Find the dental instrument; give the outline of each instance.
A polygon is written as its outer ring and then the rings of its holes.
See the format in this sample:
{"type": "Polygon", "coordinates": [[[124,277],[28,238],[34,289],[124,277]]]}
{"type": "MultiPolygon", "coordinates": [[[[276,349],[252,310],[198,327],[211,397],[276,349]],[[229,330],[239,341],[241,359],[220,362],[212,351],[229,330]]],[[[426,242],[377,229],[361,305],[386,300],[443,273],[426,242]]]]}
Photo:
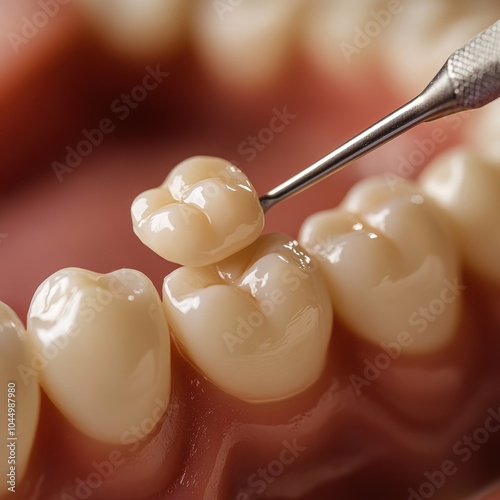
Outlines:
{"type": "Polygon", "coordinates": [[[307,168],[260,197],[260,202],[265,212],[275,204],[297,194],[371,151],[417,125],[423,122],[430,121],[466,110],[479,108],[500,97],[500,19],[451,55],[443,67],[421,94],[397,110],[387,116],[307,168]]]}

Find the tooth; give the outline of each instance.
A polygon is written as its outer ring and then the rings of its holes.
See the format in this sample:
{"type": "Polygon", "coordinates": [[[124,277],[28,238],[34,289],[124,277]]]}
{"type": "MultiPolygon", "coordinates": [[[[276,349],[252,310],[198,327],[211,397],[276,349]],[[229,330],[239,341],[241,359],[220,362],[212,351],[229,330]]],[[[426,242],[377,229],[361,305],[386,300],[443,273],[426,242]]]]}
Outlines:
{"type": "Polygon", "coordinates": [[[104,36],[118,49],[128,54],[141,57],[171,53],[179,46],[185,27],[189,1],[184,0],[78,0],[79,5],[104,36]]]}
{"type": "Polygon", "coordinates": [[[144,244],[167,260],[189,266],[202,266],[212,264],[229,256],[255,241],[261,233],[264,222],[264,217],[257,193],[245,175],[235,167],[223,159],[208,157],[193,157],[182,162],[174,168],[160,187],[144,192],[135,199],[132,205],[132,216],[134,231],[144,244]]]}
{"type": "Polygon", "coordinates": [[[194,12],[194,40],[195,46],[203,61],[214,74],[224,83],[251,90],[267,85],[280,75],[291,56],[299,12],[304,0],[274,0],[270,3],[266,0],[238,1],[215,0],[214,2],[200,2],[200,8],[194,12]]]}
{"type": "Polygon", "coordinates": [[[179,268],[164,279],[164,304],[174,336],[185,354],[207,377],[223,390],[245,401],[256,403],[284,399],[304,391],[318,379],[325,365],[332,324],[332,314],[327,291],[315,261],[295,242],[282,235],[265,235],[236,255],[215,265],[201,268],[179,268]]]}
{"type": "Polygon", "coordinates": [[[429,81],[443,65],[450,54],[497,20],[500,15],[498,0],[480,0],[473,3],[466,0],[437,2],[432,0],[415,2],[401,2],[401,12],[387,28],[388,37],[383,51],[391,78],[396,82],[400,82],[403,90],[411,97],[422,91],[429,81]]]}
{"type": "Polygon", "coordinates": [[[414,186],[403,183],[390,187],[383,179],[371,178],[356,185],[338,209],[318,213],[306,220],[300,231],[299,240],[306,249],[318,257],[321,269],[328,282],[334,308],[350,328],[363,338],[376,344],[395,342],[403,344],[407,353],[422,353],[436,350],[448,343],[453,336],[460,309],[458,297],[461,293],[455,244],[438,209],[430,200],[426,200],[414,186]]]}
{"type": "Polygon", "coordinates": [[[493,163],[464,148],[457,148],[436,158],[421,175],[420,181],[426,193],[437,201],[446,211],[455,230],[463,258],[467,266],[485,279],[500,284],[500,262],[498,257],[500,249],[500,233],[498,229],[498,215],[500,211],[500,162],[493,163]]]}
{"type": "Polygon", "coordinates": [[[363,0],[359,2],[352,2],[337,0],[317,0],[310,3],[310,7],[303,24],[303,41],[306,50],[312,60],[320,67],[337,78],[349,80],[350,85],[356,84],[358,78],[368,73],[371,65],[378,55],[380,42],[379,38],[384,28],[380,24],[379,18],[385,24],[391,22],[393,15],[387,9],[387,5],[383,8],[384,3],[379,0],[363,0]],[[368,33],[375,28],[374,37],[365,33],[368,26],[368,33]]]}
{"type": "Polygon", "coordinates": [[[34,440],[39,417],[40,395],[37,377],[26,376],[23,367],[27,365],[29,350],[27,342],[25,329],[16,315],[8,306],[0,301],[0,384],[1,396],[0,432],[2,452],[0,454],[0,471],[2,479],[0,486],[0,496],[7,493],[17,493],[17,488],[26,471],[34,440]]]}
{"type": "Polygon", "coordinates": [[[480,154],[491,161],[500,162],[500,129],[499,125],[500,107],[500,100],[497,100],[492,103],[478,110],[475,110],[467,127],[467,133],[475,147],[480,154]]]}
{"type": "Polygon", "coordinates": [[[103,442],[120,444],[133,426],[140,426],[144,419],[149,418],[161,403],[166,407],[170,396],[170,348],[168,327],[158,294],[149,279],[140,272],[124,269],[103,275],[76,268],[60,270],[42,283],[34,295],[28,315],[28,331],[34,346],[31,366],[40,372],[40,382],[46,394],[71,423],[85,434],[103,442]]]}

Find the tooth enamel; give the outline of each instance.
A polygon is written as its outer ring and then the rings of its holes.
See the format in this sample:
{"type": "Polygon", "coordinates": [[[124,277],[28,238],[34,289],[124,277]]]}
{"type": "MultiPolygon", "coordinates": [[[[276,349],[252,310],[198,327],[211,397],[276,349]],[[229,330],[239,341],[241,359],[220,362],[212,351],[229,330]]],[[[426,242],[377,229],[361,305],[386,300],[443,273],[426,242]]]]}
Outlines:
{"type": "Polygon", "coordinates": [[[189,266],[202,266],[212,264],[229,256],[255,241],[261,233],[264,222],[264,217],[257,193],[247,178],[242,172],[225,160],[209,157],[193,157],[182,162],[174,168],[160,187],[144,192],[135,199],[132,205],[132,216],[134,231],[144,244],[167,260],[189,266]]]}
{"type": "Polygon", "coordinates": [[[198,9],[194,12],[194,42],[201,59],[222,82],[249,89],[259,88],[269,83],[281,73],[291,54],[299,9],[304,0],[255,0],[235,1],[217,0],[213,2],[201,2],[198,9]]]}
{"type": "Polygon", "coordinates": [[[248,248],[226,260],[203,268],[180,268],[165,278],[163,300],[173,333],[186,356],[210,379],[223,390],[243,400],[255,403],[284,399],[302,392],[317,380],[325,364],[332,325],[332,314],[327,291],[315,262],[297,244],[283,235],[268,235],[260,238],[248,248]]]}
{"type": "Polygon", "coordinates": [[[170,395],[170,348],[168,328],[159,296],[149,279],[140,272],[124,269],[103,275],[80,269],[72,268],[57,272],[40,285],[33,298],[28,315],[28,331],[34,346],[31,366],[40,372],[40,382],[46,394],[71,423],[85,434],[103,442],[119,444],[132,426],[138,426],[155,412],[160,400],[167,406],[170,395]]]}
{"type": "Polygon", "coordinates": [[[426,169],[421,176],[420,181],[426,193],[437,201],[446,211],[451,220],[466,265],[485,279],[500,283],[500,231],[498,231],[498,215],[500,211],[500,162],[491,163],[465,148],[457,148],[436,158],[426,169]]]}
{"type": "Polygon", "coordinates": [[[357,184],[337,209],[318,213],[306,220],[300,231],[299,242],[319,259],[321,268],[329,286],[334,308],[348,326],[359,335],[376,344],[398,341],[399,335],[406,331],[413,338],[404,352],[419,353],[435,350],[445,345],[453,336],[460,309],[456,282],[459,276],[455,244],[448,232],[439,210],[412,185],[403,183],[390,187],[384,179],[371,178],[357,184]]]}
{"type": "Polygon", "coordinates": [[[23,377],[22,367],[27,364],[29,349],[26,340],[26,332],[19,319],[9,307],[0,301],[0,388],[2,401],[0,419],[0,434],[2,450],[0,454],[0,472],[2,479],[0,486],[0,496],[7,493],[17,493],[17,488],[26,471],[37,428],[40,404],[40,393],[37,377],[23,377]]]}
{"type": "Polygon", "coordinates": [[[154,55],[161,55],[171,52],[178,47],[185,28],[185,22],[188,11],[188,2],[184,0],[78,0],[79,5],[89,16],[91,20],[108,40],[118,49],[130,55],[143,57],[154,55]]]}

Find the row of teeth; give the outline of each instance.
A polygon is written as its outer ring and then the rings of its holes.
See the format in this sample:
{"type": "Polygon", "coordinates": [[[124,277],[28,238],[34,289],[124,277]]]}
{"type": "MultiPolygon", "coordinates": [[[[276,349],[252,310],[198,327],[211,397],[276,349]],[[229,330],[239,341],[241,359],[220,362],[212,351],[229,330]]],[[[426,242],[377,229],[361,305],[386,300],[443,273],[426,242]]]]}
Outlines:
{"type": "MultiPolygon", "coordinates": [[[[181,352],[215,385],[235,397],[251,403],[277,401],[301,393],[317,381],[326,363],[333,323],[332,309],[355,334],[380,347],[398,341],[402,332],[412,332],[403,354],[409,357],[442,349],[453,340],[461,312],[461,264],[497,287],[500,282],[500,232],[495,229],[500,206],[500,162],[492,163],[463,148],[439,156],[424,172],[417,184],[404,181],[389,184],[385,178],[366,179],[355,186],[338,208],[316,214],[304,222],[298,242],[279,234],[260,236],[264,219],[255,191],[243,173],[222,159],[195,157],[174,168],[160,188],[143,193],[132,203],[134,230],[155,252],[189,266],[179,268],[164,279],[163,304],[152,282],[138,271],[122,270],[103,275],[75,268],[56,272],[38,288],[31,303],[26,330],[11,309],[0,302],[0,379],[2,388],[16,381],[16,433],[22,436],[17,449],[17,473],[20,480],[27,463],[37,427],[40,402],[39,384],[61,413],[80,431],[102,442],[124,444],[134,439],[128,431],[159,407],[167,408],[171,391],[170,330],[181,352]]],[[[8,429],[7,414],[1,414],[0,428],[8,429]]],[[[9,473],[8,460],[1,461],[0,470],[9,473]]]]}
{"type": "Polygon", "coordinates": [[[359,76],[358,68],[370,69],[374,59],[387,66],[393,78],[402,82],[415,93],[421,90],[442,65],[451,52],[498,19],[500,10],[497,0],[480,0],[475,2],[447,0],[392,1],[380,0],[362,0],[355,3],[344,0],[220,0],[192,3],[187,0],[134,0],[103,2],[99,0],[78,0],[78,2],[113,45],[126,53],[138,56],[161,55],[178,49],[189,32],[191,43],[200,58],[221,82],[245,88],[261,87],[279,76],[298,48],[321,68],[340,78],[350,75],[359,76]]]}

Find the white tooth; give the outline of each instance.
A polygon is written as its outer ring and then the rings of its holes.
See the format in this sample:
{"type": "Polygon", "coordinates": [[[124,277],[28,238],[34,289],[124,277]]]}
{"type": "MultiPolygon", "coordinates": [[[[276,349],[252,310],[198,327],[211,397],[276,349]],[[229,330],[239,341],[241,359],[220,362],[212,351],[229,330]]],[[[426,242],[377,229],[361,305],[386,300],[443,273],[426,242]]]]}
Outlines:
{"type": "Polygon", "coordinates": [[[247,89],[260,88],[279,76],[291,55],[298,17],[302,0],[258,0],[230,1],[223,0],[211,2],[200,2],[200,8],[195,11],[194,42],[202,60],[215,75],[224,83],[247,89]]]}
{"type": "Polygon", "coordinates": [[[355,2],[348,0],[317,0],[308,4],[310,8],[304,20],[304,38],[303,43],[307,52],[311,58],[320,67],[337,78],[348,79],[351,84],[364,74],[372,71],[377,64],[377,58],[380,48],[380,41],[384,28],[379,22],[390,23],[393,16],[387,9],[387,2],[379,0],[363,0],[355,2]],[[371,36],[372,30],[375,36],[371,36]]]}
{"type": "Polygon", "coordinates": [[[37,428],[40,404],[40,393],[37,377],[29,377],[23,369],[28,363],[29,348],[27,343],[25,330],[19,319],[9,307],[0,301],[0,388],[2,401],[1,405],[0,426],[1,449],[0,458],[0,472],[2,479],[0,485],[0,496],[7,493],[18,493],[17,489],[26,471],[37,428]]]}
{"type": "Polygon", "coordinates": [[[34,295],[28,315],[28,330],[34,346],[32,366],[40,371],[40,383],[51,400],[72,424],[86,434],[100,441],[117,444],[123,443],[125,434],[130,436],[132,427],[141,425],[158,411],[158,407],[166,408],[170,395],[170,345],[168,328],[159,296],[150,280],[140,272],[126,269],[103,275],[80,269],[72,268],[59,271],[42,283],[34,295]]]}
{"type": "Polygon", "coordinates": [[[330,288],[334,308],[350,328],[364,338],[376,344],[392,342],[404,343],[406,353],[422,353],[438,349],[448,343],[453,336],[460,309],[456,284],[459,276],[455,245],[438,208],[412,185],[403,183],[390,187],[384,179],[371,178],[357,184],[338,209],[318,213],[307,219],[301,229],[299,240],[303,246],[319,258],[321,268],[330,288]],[[408,341],[404,332],[411,336],[408,341]]]}
{"type": "Polygon", "coordinates": [[[208,265],[223,259],[247,246],[257,239],[263,229],[264,217],[257,193],[247,178],[242,172],[225,160],[209,157],[194,157],[182,162],[174,168],[160,187],[144,192],[135,199],[132,205],[132,216],[134,231],[143,243],[165,259],[184,265],[195,266],[208,265]]]}
{"type": "Polygon", "coordinates": [[[426,169],[421,176],[420,181],[426,193],[437,201],[446,211],[452,222],[466,265],[487,280],[500,284],[500,232],[498,228],[498,215],[500,211],[500,162],[489,162],[466,148],[457,148],[436,158],[426,169]]]}
{"type": "Polygon", "coordinates": [[[243,400],[255,403],[284,399],[302,392],[318,379],[325,365],[332,324],[332,314],[327,291],[315,261],[295,242],[282,235],[267,235],[258,239],[254,244],[223,262],[202,268],[181,268],[166,277],[164,284],[164,303],[174,336],[189,359],[211,380],[223,390],[243,400]]]}
{"type": "Polygon", "coordinates": [[[384,53],[390,74],[393,80],[400,83],[408,96],[412,97],[423,90],[452,53],[480,32],[496,21],[500,15],[500,5],[498,0],[478,0],[474,2],[467,0],[420,0],[416,2],[402,2],[403,10],[391,26],[384,53]]]}
{"type": "Polygon", "coordinates": [[[189,0],[78,0],[80,7],[89,15],[91,20],[108,40],[113,45],[121,51],[134,56],[144,57],[154,55],[160,55],[171,52],[179,46],[185,27],[189,6],[189,0]]]}

